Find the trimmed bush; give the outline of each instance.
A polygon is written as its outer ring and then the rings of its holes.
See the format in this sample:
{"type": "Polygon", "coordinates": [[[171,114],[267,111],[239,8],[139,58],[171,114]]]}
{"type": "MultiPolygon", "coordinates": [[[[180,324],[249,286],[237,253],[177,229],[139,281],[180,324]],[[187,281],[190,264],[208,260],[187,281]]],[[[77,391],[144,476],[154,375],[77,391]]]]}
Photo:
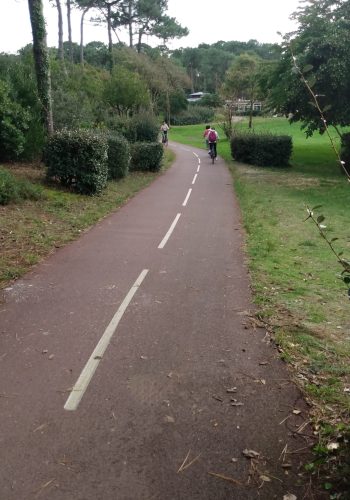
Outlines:
{"type": "Polygon", "coordinates": [[[125,133],[126,138],[131,142],[156,142],[158,138],[159,130],[159,126],[158,122],[154,116],[148,113],[141,113],[134,116],[129,120],[128,127],[125,133]]]}
{"type": "Polygon", "coordinates": [[[124,137],[114,134],[113,136],[112,134],[108,136],[108,175],[110,179],[120,179],[124,177],[128,174],[130,159],[130,147],[128,141],[124,137]]]}
{"type": "Polygon", "coordinates": [[[108,165],[107,161],[108,143],[107,137],[101,134],[88,130],[63,130],[55,133],[49,139],[44,152],[44,161],[47,167],[47,178],[57,180],[64,185],[71,187],[77,192],[90,195],[95,194],[99,194],[105,187],[107,183],[108,173],[108,165]]]}
{"type": "Polygon", "coordinates": [[[160,170],[162,164],[163,154],[164,150],[162,144],[158,143],[159,142],[153,143],[142,142],[132,144],[131,149],[131,160],[130,169],[134,171],[138,170],[143,171],[148,171],[155,172],[160,170]]]}
{"type": "MultiPolygon", "coordinates": [[[[344,166],[348,174],[350,174],[350,132],[342,134],[341,141],[341,160],[345,162],[344,166]]],[[[344,171],[342,167],[341,170],[344,174],[344,171]]]]}
{"type": "Polygon", "coordinates": [[[231,152],[233,159],[239,161],[250,164],[260,166],[285,166],[289,164],[290,157],[292,153],[292,138],[289,136],[275,136],[271,134],[239,133],[235,133],[231,139],[231,152]]]}

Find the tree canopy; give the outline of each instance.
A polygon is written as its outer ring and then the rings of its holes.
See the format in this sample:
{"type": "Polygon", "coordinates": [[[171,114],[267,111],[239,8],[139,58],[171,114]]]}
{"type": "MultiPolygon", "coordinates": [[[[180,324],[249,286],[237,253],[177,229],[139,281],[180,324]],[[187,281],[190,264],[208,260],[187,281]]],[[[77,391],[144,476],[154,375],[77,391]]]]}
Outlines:
{"type": "Polygon", "coordinates": [[[244,53],[259,57],[264,61],[274,61],[279,60],[280,54],[280,47],[276,44],[261,44],[254,40],[248,42],[234,41],[228,42],[220,41],[213,44],[201,44],[196,48],[185,48],[174,50],[171,57],[178,61],[186,70],[191,80],[191,91],[203,91],[215,93],[219,90],[224,81],[226,72],[238,56],[244,53]]]}
{"type": "Polygon", "coordinates": [[[294,16],[299,23],[299,29],[285,38],[281,60],[274,65],[269,76],[265,81],[266,88],[270,105],[278,111],[288,115],[292,121],[302,121],[304,127],[310,136],[315,130],[324,131],[324,125],[311,94],[302,80],[301,74],[305,77],[321,108],[324,112],[328,125],[339,126],[350,125],[350,2],[343,0],[307,0],[304,6],[294,16]]]}

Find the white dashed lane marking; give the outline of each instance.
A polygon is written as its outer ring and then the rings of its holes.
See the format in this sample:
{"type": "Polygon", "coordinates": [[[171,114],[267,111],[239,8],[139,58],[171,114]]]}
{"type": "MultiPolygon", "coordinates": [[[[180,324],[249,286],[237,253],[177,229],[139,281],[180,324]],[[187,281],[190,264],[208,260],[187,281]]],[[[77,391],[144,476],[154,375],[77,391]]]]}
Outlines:
{"type": "Polygon", "coordinates": [[[178,221],[181,216],[181,213],[178,213],[175,218],[168,231],[161,242],[158,247],[158,249],[163,249],[166,244],[172,233],[178,221]]]}
{"type": "Polygon", "coordinates": [[[182,206],[186,206],[192,191],[192,189],[189,189],[189,190],[185,199],[182,205],[182,206]]]}
{"type": "Polygon", "coordinates": [[[76,410],[98,366],[101,361],[106,350],[111,340],[124,313],[138,289],[139,289],[149,270],[145,269],[141,273],[131,288],[106,329],[101,338],[82,371],[67,400],[64,406],[64,410],[72,411],[76,410]]]}

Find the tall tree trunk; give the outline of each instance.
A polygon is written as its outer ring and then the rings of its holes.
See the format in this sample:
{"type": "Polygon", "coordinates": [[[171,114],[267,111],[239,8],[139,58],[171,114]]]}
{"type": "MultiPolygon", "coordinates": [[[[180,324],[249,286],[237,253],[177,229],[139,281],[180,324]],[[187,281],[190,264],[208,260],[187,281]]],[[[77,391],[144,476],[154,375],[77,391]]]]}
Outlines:
{"type": "Polygon", "coordinates": [[[252,128],[253,112],[253,102],[254,102],[252,98],[250,101],[249,121],[248,128],[250,129],[252,128]]]}
{"type": "Polygon", "coordinates": [[[129,36],[129,44],[130,48],[133,48],[133,33],[132,14],[132,0],[129,0],[128,11],[129,18],[128,22],[129,36]]]}
{"type": "Polygon", "coordinates": [[[46,40],[46,34],[45,21],[43,13],[43,9],[42,0],[28,0],[29,9],[33,38],[33,51],[35,64],[35,68],[37,81],[38,93],[42,108],[42,115],[43,123],[49,136],[53,133],[53,121],[52,110],[51,87],[50,66],[46,40]]]}
{"type": "Polygon", "coordinates": [[[110,72],[111,70],[112,72],[114,63],[113,58],[113,52],[112,33],[111,10],[111,6],[109,3],[107,6],[107,18],[108,38],[108,42],[109,58],[110,72]]]}
{"type": "Polygon", "coordinates": [[[63,36],[63,22],[62,9],[60,0],[56,0],[56,4],[58,13],[58,55],[59,59],[64,60],[63,36]]]}
{"type": "Polygon", "coordinates": [[[191,89],[191,93],[194,93],[194,70],[193,65],[194,64],[190,63],[190,73],[191,89]]]}
{"type": "Polygon", "coordinates": [[[141,45],[143,34],[143,29],[141,28],[140,27],[138,35],[137,50],[138,53],[141,53],[141,45]]]}
{"type": "Polygon", "coordinates": [[[71,16],[71,0],[66,0],[67,12],[67,20],[68,32],[69,52],[69,57],[71,62],[73,62],[73,55],[72,36],[71,16]]]}
{"type": "Polygon", "coordinates": [[[84,64],[84,46],[83,42],[84,24],[84,18],[90,7],[88,7],[84,9],[81,17],[80,28],[80,62],[83,66],[84,64]]]}
{"type": "Polygon", "coordinates": [[[170,127],[171,115],[171,109],[169,93],[168,88],[166,91],[166,107],[167,123],[170,127]]]}

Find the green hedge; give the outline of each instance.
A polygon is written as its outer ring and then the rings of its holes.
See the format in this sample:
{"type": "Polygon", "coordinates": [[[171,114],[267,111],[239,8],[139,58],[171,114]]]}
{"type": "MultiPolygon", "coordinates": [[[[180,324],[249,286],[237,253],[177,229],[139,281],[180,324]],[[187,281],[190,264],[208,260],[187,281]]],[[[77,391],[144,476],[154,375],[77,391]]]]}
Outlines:
{"type": "Polygon", "coordinates": [[[72,187],[76,191],[83,194],[98,194],[106,187],[108,175],[108,141],[107,136],[88,130],[62,130],[54,133],[49,139],[44,151],[44,161],[47,167],[47,178],[57,180],[66,186],[72,187]]]}
{"type": "Polygon", "coordinates": [[[231,152],[233,159],[239,161],[250,164],[260,166],[284,166],[288,165],[292,152],[293,145],[291,136],[275,136],[271,134],[239,133],[235,133],[231,139],[231,152]]]}
{"type": "Polygon", "coordinates": [[[157,142],[155,143],[141,142],[139,143],[135,143],[131,145],[131,160],[130,169],[134,171],[138,170],[143,171],[148,171],[155,172],[160,170],[162,165],[162,161],[164,152],[162,144],[157,142]]]}
{"type": "Polygon", "coordinates": [[[114,134],[110,134],[108,137],[108,175],[110,179],[120,179],[124,177],[128,174],[130,161],[130,147],[128,141],[122,136],[114,134]]]}

